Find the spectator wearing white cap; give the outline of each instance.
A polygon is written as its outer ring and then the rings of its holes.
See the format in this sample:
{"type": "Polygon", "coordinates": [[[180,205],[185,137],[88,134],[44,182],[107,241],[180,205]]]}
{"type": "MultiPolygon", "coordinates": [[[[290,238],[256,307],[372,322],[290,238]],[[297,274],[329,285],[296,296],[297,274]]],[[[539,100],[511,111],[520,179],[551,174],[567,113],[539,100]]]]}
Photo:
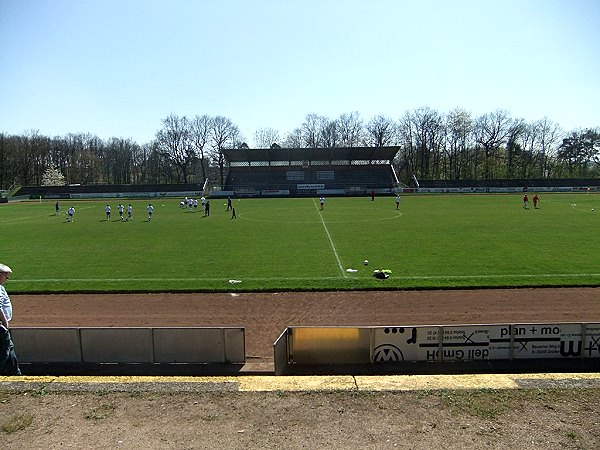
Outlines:
{"type": "Polygon", "coordinates": [[[0,320],[5,328],[8,328],[9,326],[8,322],[12,319],[12,305],[9,297],[3,285],[9,278],[12,273],[12,271],[9,266],[0,263],[0,320]]]}
{"type": "Polygon", "coordinates": [[[5,375],[21,375],[13,345],[11,334],[9,330],[9,323],[12,319],[13,314],[11,301],[3,284],[10,278],[12,271],[9,266],[0,263],[0,374],[5,375]]]}

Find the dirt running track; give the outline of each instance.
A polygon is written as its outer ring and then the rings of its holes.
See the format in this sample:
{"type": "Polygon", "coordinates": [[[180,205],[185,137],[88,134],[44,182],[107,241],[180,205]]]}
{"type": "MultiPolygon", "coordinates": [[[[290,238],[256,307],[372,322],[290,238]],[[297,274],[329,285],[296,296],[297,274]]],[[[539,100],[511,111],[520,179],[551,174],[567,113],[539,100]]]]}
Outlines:
{"type": "Polygon", "coordinates": [[[600,288],[538,288],[531,289],[452,290],[420,291],[299,292],[274,293],[154,294],[24,295],[11,295],[15,314],[11,325],[16,327],[69,326],[146,326],[150,327],[173,326],[239,326],[245,328],[247,361],[273,367],[272,345],[286,326],[332,326],[409,325],[477,323],[562,322],[600,322],[600,288]]]}

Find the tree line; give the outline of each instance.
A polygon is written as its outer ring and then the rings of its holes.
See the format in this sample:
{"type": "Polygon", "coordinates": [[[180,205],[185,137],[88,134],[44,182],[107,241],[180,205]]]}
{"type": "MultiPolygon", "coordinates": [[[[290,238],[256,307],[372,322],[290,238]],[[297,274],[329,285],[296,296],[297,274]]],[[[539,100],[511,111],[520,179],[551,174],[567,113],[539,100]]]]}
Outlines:
{"type": "MultiPolygon", "coordinates": [[[[254,131],[252,148],[314,148],[399,146],[399,151],[393,163],[400,179],[407,182],[414,176],[420,179],[472,180],[591,177],[600,177],[600,128],[582,129],[566,132],[556,123],[547,118],[531,122],[512,117],[505,109],[476,116],[460,107],[444,114],[429,107],[406,111],[397,121],[381,114],[364,121],[358,112],[345,113],[334,119],[312,113],[307,115],[301,125],[284,135],[269,127],[254,131]]],[[[162,120],[161,127],[151,142],[141,144],[129,139],[113,137],[105,141],[90,133],[71,133],[65,136],[50,137],[31,131],[18,135],[0,134],[0,185],[4,190],[13,185],[43,185],[45,174],[50,168],[61,173],[66,184],[134,184],[201,183],[208,178],[222,184],[226,173],[225,149],[249,148],[237,125],[227,117],[202,115],[191,118],[172,114],[162,120]]]]}

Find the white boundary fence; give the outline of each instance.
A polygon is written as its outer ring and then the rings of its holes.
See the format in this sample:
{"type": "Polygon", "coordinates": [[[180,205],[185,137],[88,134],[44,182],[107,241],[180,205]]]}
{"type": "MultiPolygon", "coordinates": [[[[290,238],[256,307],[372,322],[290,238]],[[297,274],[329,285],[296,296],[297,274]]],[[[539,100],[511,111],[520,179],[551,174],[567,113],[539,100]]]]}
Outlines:
{"type": "Polygon", "coordinates": [[[425,188],[421,187],[417,188],[400,188],[394,189],[394,192],[401,193],[522,193],[527,192],[531,193],[535,192],[562,193],[588,193],[600,191],[600,186],[551,186],[534,186],[525,188],[522,186],[515,186],[513,187],[437,187],[425,188]]]}

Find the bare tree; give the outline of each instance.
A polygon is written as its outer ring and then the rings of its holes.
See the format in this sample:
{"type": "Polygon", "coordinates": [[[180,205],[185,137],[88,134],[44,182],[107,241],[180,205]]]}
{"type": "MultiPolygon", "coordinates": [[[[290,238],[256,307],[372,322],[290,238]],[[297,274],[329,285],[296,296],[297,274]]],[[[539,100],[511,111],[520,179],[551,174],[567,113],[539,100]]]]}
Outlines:
{"type": "Polygon", "coordinates": [[[429,178],[436,178],[442,175],[443,166],[442,162],[444,154],[443,150],[445,134],[443,118],[438,112],[428,107],[422,107],[412,111],[407,111],[400,123],[399,130],[403,151],[407,155],[405,160],[414,176],[429,178]]]}
{"type": "Polygon", "coordinates": [[[472,138],[473,122],[470,112],[459,108],[455,108],[446,115],[446,122],[445,126],[446,136],[446,146],[445,148],[448,160],[448,175],[450,179],[459,179],[472,178],[471,172],[472,158],[470,157],[472,146],[472,138]]]}
{"type": "Polygon", "coordinates": [[[393,120],[382,115],[378,115],[371,119],[366,126],[366,132],[365,139],[367,146],[380,147],[391,145],[396,138],[396,125],[393,120]]]}
{"type": "Polygon", "coordinates": [[[180,177],[178,182],[187,183],[188,181],[189,173],[194,159],[196,155],[189,139],[190,135],[190,129],[189,122],[185,116],[182,117],[172,114],[163,120],[163,128],[156,133],[156,141],[158,145],[158,150],[162,156],[171,161],[178,169],[180,177]]]}
{"type": "Polygon", "coordinates": [[[364,136],[364,125],[359,113],[355,111],[350,113],[345,113],[340,116],[337,122],[338,122],[339,138],[341,146],[346,147],[355,147],[360,146],[364,136]]]}
{"type": "Polygon", "coordinates": [[[443,119],[439,112],[429,107],[421,107],[414,111],[413,117],[417,131],[419,152],[419,159],[420,171],[429,178],[440,178],[445,176],[442,171],[442,161],[444,138],[445,133],[443,119]]]}
{"type": "Polygon", "coordinates": [[[105,150],[103,141],[95,136],[89,134],[79,133],[70,133],[65,136],[53,138],[49,144],[47,160],[47,165],[58,168],[63,174],[67,183],[80,183],[85,184],[95,182],[95,183],[106,182],[105,178],[106,160],[104,152],[105,150]]]}
{"type": "Polygon", "coordinates": [[[556,145],[559,140],[559,137],[563,132],[560,126],[546,117],[543,118],[543,119],[535,123],[536,128],[539,134],[537,153],[541,168],[541,176],[544,177],[556,176],[553,172],[553,166],[552,161],[556,155],[556,145]]]}
{"type": "Polygon", "coordinates": [[[140,145],[136,142],[134,142],[134,149],[132,157],[131,182],[133,184],[147,183],[146,178],[147,169],[146,165],[147,159],[147,151],[151,144],[147,143],[140,145]]]}
{"type": "Polygon", "coordinates": [[[322,147],[327,148],[333,148],[338,147],[340,142],[339,127],[337,120],[330,120],[324,117],[321,122],[320,137],[319,141],[320,141],[322,147]]]}
{"type": "Polygon", "coordinates": [[[223,150],[227,148],[235,148],[239,144],[240,136],[239,128],[229,119],[222,116],[217,116],[212,119],[211,140],[211,144],[214,151],[214,155],[218,167],[221,186],[224,186],[225,176],[224,170],[225,160],[223,150]]]}
{"type": "Polygon", "coordinates": [[[107,142],[105,151],[108,169],[107,170],[108,176],[107,181],[118,184],[130,184],[132,181],[134,168],[135,154],[139,151],[139,147],[135,142],[130,139],[116,138],[113,137],[107,142]]]}
{"type": "Polygon", "coordinates": [[[265,149],[270,148],[280,140],[279,133],[278,131],[268,127],[266,128],[261,128],[255,131],[254,136],[254,140],[255,148],[261,149],[265,149]]]}
{"type": "Polygon", "coordinates": [[[590,164],[597,166],[600,162],[598,155],[600,151],[600,132],[596,129],[581,130],[573,131],[564,139],[560,147],[557,155],[558,159],[566,162],[568,166],[570,176],[576,176],[580,177],[589,176],[590,164]]]}
{"type": "Polygon", "coordinates": [[[10,140],[6,134],[0,131],[0,189],[4,188],[9,187],[9,180],[8,182],[9,174],[9,167],[7,163],[8,156],[10,153],[9,146],[10,148],[10,140]]]}
{"type": "Polygon", "coordinates": [[[159,148],[158,142],[155,140],[143,146],[144,158],[143,179],[145,183],[159,184],[176,182],[178,179],[173,166],[169,158],[164,155],[159,148]]]}
{"type": "Polygon", "coordinates": [[[297,128],[287,134],[283,142],[283,148],[302,148],[304,144],[302,132],[301,128],[297,128]]]}
{"type": "Polygon", "coordinates": [[[41,176],[46,167],[44,159],[44,148],[46,144],[47,138],[41,136],[37,130],[31,130],[20,136],[15,136],[12,140],[13,148],[15,151],[10,153],[11,158],[10,162],[14,175],[14,179],[25,185],[38,184],[41,182],[41,176]]]}
{"type": "Polygon", "coordinates": [[[489,179],[494,178],[495,174],[494,169],[497,161],[500,155],[500,148],[506,141],[509,134],[512,121],[507,111],[503,110],[496,110],[495,112],[485,114],[477,118],[475,124],[475,135],[476,143],[482,148],[484,157],[483,166],[483,179],[489,179]]]}
{"type": "Polygon", "coordinates": [[[202,116],[195,116],[190,125],[190,142],[196,154],[199,155],[199,159],[202,176],[202,184],[206,179],[209,160],[209,152],[207,146],[211,138],[212,120],[207,114],[202,116]]]}
{"type": "Polygon", "coordinates": [[[94,180],[100,180],[104,183],[111,183],[110,176],[111,163],[106,156],[106,147],[104,141],[96,136],[89,133],[83,134],[83,149],[81,153],[77,155],[80,159],[80,179],[86,181],[79,181],[85,183],[94,182],[94,180]]]}
{"type": "Polygon", "coordinates": [[[516,178],[519,166],[523,175],[527,172],[532,163],[533,157],[532,145],[535,141],[535,136],[534,129],[527,126],[524,119],[514,119],[508,126],[507,132],[505,156],[506,164],[506,171],[504,175],[507,179],[516,178]]]}
{"type": "Polygon", "coordinates": [[[507,157],[509,161],[512,157],[513,161],[509,165],[512,169],[507,176],[511,177],[514,175],[519,178],[543,178],[547,177],[550,170],[549,162],[552,157],[553,148],[558,140],[558,136],[560,132],[560,128],[546,119],[542,119],[528,124],[524,124],[517,136],[517,148],[519,151],[517,160],[513,152],[513,142],[515,135],[515,131],[519,131],[519,124],[523,121],[517,121],[511,128],[511,132],[507,144],[507,157]]]}
{"type": "Polygon", "coordinates": [[[306,116],[305,120],[301,126],[302,137],[304,145],[309,148],[318,148],[322,146],[322,141],[321,143],[323,126],[327,121],[326,117],[311,113],[306,116]]]}

